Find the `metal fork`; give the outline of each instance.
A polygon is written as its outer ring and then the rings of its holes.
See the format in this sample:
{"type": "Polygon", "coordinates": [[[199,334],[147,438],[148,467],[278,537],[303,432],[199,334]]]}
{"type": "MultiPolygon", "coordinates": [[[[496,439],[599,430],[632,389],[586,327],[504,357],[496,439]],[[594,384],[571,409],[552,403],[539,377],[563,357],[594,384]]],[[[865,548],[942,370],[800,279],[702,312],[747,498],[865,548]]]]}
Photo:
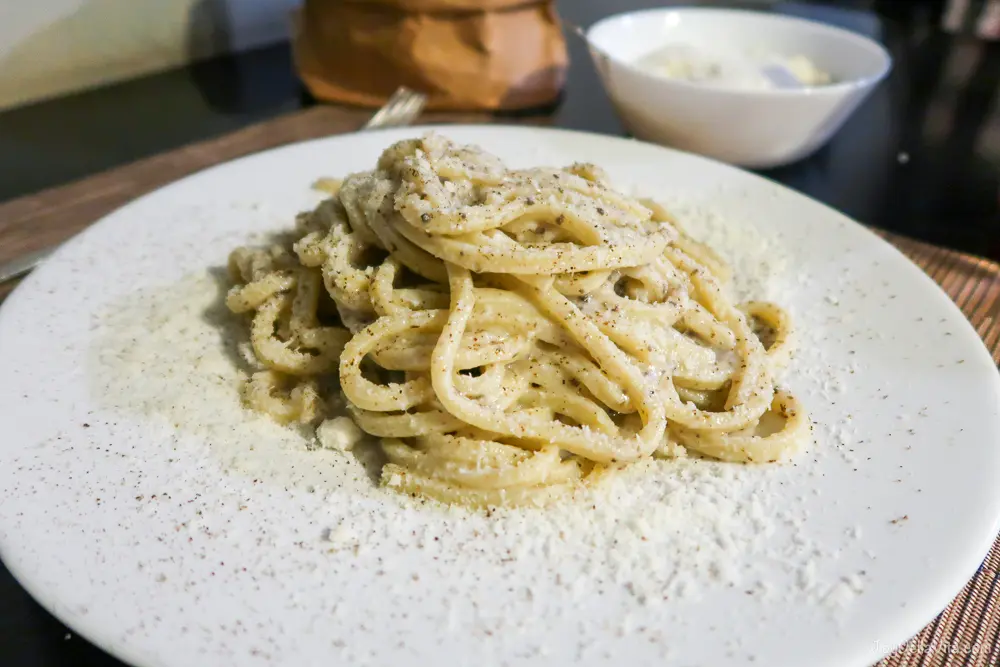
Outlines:
{"type": "Polygon", "coordinates": [[[361,129],[371,129],[385,127],[397,127],[409,125],[419,116],[428,101],[424,94],[415,92],[405,87],[399,87],[388,100],[361,129]]]}
{"type": "MultiPolygon", "coordinates": [[[[390,127],[400,127],[412,124],[424,109],[427,99],[424,94],[400,86],[385,104],[362,126],[362,130],[390,127]]],[[[49,257],[59,247],[58,244],[16,258],[0,264],[0,283],[15,279],[28,273],[49,257]]]]}

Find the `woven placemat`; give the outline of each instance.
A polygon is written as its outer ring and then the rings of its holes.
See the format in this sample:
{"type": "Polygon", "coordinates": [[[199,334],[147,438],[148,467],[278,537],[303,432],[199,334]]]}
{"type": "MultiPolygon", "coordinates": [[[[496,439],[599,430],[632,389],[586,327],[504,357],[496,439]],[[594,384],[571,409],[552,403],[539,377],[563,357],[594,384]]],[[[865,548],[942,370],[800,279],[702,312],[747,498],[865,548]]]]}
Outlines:
{"type": "MultiPolygon", "coordinates": [[[[331,107],[315,107],[269,121],[217,138],[156,156],[66,185],[0,204],[0,262],[63,241],[101,217],[142,194],[194,172],[237,157],[287,143],[351,131],[363,123],[369,112],[331,107]]],[[[1000,665],[1000,589],[1000,544],[999,540],[976,574],[946,610],[912,640],[877,665],[880,667],[980,667],[1000,665]]],[[[1000,365],[1000,264],[884,232],[878,232],[936,280],[976,327],[996,362],[1000,365]]],[[[493,119],[475,115],[432,114],[421,120],[428,122],[489,122],[493,119]]],[[[507,123],[549,124],[548,117],[526,117],[503,120],[507,123]]],[[[14,285],[0,285],[1,301],[14,285]]]]}
{"type": "MultiPolygon", "coordinates": [[[[1000,591],[997,587],[1000,580],[1000,538],[975,575],[951,604],[927,627],[888,658],[879,663],[878,667],[994,667],[1000,664],[1000,591]]],[[[1000,364],[1000,264],[987,260],[883,232],[878,233],[898,248],[933,278],[958,305],[982,337],[995,362],[1000,364]]]]}

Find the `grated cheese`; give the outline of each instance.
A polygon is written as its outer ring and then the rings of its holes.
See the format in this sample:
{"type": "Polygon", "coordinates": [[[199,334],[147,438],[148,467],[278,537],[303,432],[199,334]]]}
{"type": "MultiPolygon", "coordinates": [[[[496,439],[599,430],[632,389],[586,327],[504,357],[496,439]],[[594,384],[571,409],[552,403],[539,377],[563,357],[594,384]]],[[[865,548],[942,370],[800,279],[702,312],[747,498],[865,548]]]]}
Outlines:
{"type": "MultiPolygon", "coordinates": [[[[513,572],[528,566],[533,580],[556,586],[576,601],[621,590],[645,610],[665,616],[681,613],[681,605],[736,587],[759,602],[806,599],[826,609],[839,609],[864,592],[864,579],[835,571],[833,556],[815,547],[812,516],[783,490],[785,479],[818,473],[807,465],[743,466],[695,459],[649,460],[634,464],[566,502],[546,509],[497,510],[487,515],[455,507],[447,508],[380,489],[372,480],[378,469],[371,447],[357,439],[356,428],[342,417],[325,422],[316,433],[280,426],[242,407],[237,388],[250,369],[241,350],[243,326],[220,305],[224,288],[213,276],[197,276],[169,288],[141,293],[119,305],[98,324],[102,333],[91,368],[95,391],[108,409],[160,423],[202,443],[208,456],[229,472],[235,489],[250,484],[245,502],[267,502],[267,489],[311,490],[324,501],[310,521],[321,527],[314,540],[315,550],[352,568],[372,569],[374,555],[398,552],[405,556],[395,567],[420,562],[420,579],[445,582],[456,590],[448,624],[453,630],[471,625],[499,632],[520,632],[545,615],[545,602],[526,588],[517,603],[522,612],[501,618],[479,619],[463,596],[476,589],[476,571],[513,572]]],[[[750,227],[682,203],[673,207],[688,234],[713,246],[734,269],[736,295],[774,299],[781,286],[786,256],[779,246],[750,227]]],[[[855,438],[849,423],[838,427],[817,425],[818,457],[828,450],[848,459],[855,438]]],[[[276,522],[261,533],[259,559],[270,568],[296,542],[276,522]]],[[[835,395],[849,382],[848,368],[832,369],[810,358],[805,379],[835,395]]],[[[599,650],[587,640],[598,628],[580,627],[578,656],[599,650]]],[[[808,336],[824,336],[825,324],[808,318],[797,328],[808,336]]],[[[624,617],[615,632],[639,632],[632,617],[624,617]]],[[[223,531],[207,514],[199,531],[223,531]]],[[[845,545],[862,535],[860,527],[842,535],[845,545]]]]}
{"type": "Polygon", "coordinates": [[[343,452],[351,451],[356,444],[363,439],[364,434],[348,416],[339,416],[334,418],[323,421],[316,430],[316,437],[321,446],[327,449],[343,452]]]}

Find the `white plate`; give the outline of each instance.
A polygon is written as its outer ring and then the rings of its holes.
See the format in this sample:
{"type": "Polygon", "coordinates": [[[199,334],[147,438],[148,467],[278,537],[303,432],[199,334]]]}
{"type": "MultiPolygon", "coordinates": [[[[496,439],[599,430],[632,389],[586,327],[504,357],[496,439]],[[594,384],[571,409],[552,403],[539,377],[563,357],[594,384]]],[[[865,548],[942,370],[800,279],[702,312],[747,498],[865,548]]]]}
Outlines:
{"type": "Polygon", "coordinates": [[[931,620],[972,576],[996,533],[1000,490],[994,479],[1000,461],[1000,384],[996,368],[970,325],[933,282],[882,240],[824,206],[756,177],[701,158],[621,139],[543,129],[449,126],[442,133],[461,141],[474,141],[518,166],[590,160],[605,166],[617,183],[662,198],[733,257],[747,287],[788,305],[796,319],[800,351],[787,379],[816,421],[816,443],[792,465],[749,468],[702,463],[653,465],[625,477],[615,498],[593,510],[577,507],[490,517],[423,507],[372,491],[356,460],[307,450],[297,435],[241,413],[216,321],[201,315],[214,296],[193,275],[224,265],[228,251],[254,233],[288,228],[295,213],[319,199],[308,187],[314,178],[368,168],[388,142],[423,131],[412,129],[343,136],[286,147],[213,168],[149,195],[114,213],[71,242],[12,295],[0,311],[0,535],[3,560],[32,595],[64,622],[111,653],[141,666],[235,665],[432,664],[731,665],[868,666],[931,620]],[[164,299],[186,292],[198,298],[174,313],[163,310],[164,299]],[[198,391],[178,391],[181,382],[200,383],[198,391]],[[143,359],[146,366],[122,366],[123,358],[143,359]]]}

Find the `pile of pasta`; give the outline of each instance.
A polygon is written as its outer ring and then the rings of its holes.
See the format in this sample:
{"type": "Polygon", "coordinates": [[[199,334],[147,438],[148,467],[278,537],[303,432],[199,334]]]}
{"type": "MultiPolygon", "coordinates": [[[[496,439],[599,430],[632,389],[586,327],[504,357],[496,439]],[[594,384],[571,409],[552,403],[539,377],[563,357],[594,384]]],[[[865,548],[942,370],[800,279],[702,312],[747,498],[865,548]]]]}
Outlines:
{"type": "Polygon", "coordinates": [[[733,462],[773,462],[793,452],[808,435],[808,420],[792,395],[776,387],[775,377],[790,357],[790,318],[776,305],[760,302],[736,305],[727,297],[728,267],[711,249],[689,238],[661,206],[616,192],[596,165],[513,170],[482,150],[432,135],[393,144],[381,155],[375,169],[324,185],[332,196],[299,218],[289,242],[266,248],[239,248],[229,258],[234,285],[226,299],[231,311],[248,314],[251,344],[258,368],[243,389],[246,404],[283,422],[319,423],[345,408],[359,429],[381,440],[385,458],[382,483],[403,492],[476,506],[536,504],[567,494],[600,474],[645,457],[693,454],[733,462]]]}

